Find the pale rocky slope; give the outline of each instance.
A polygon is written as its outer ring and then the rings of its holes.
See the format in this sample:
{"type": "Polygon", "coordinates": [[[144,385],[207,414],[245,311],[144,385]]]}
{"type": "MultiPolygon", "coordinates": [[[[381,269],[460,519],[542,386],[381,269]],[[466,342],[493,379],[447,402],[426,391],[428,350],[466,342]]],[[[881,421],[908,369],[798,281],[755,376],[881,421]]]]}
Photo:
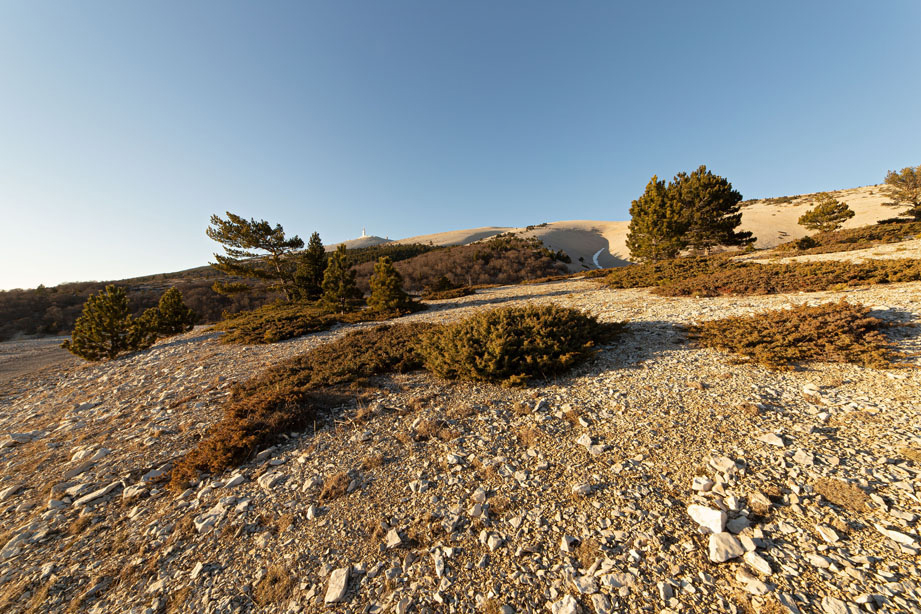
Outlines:
{"type": "MultiPolygon", "coordinates": [[[[0,521],[0,611],[178,612],[747,612],[782,613],[921,612],[921,565],[918,520],[921,509],[921,458],[902,449],[921,450],[921,369],[875,370],[849,365],[816,364],[791,372],[772,372],[687,343],[681,325],[719,317],[843,298],[872,306],[877,316],[898,322],[921,317],[921,283],[780,296],[706,299],[663,298],[642,290],[610,290],[586,279],[545,284],[496,288],[437,305],[403,320],[451,321],[493,305],[552,302],[586,310],[606,321],[629,321],[625,335],[570,375],[518,391],[479,384],[451,384],[422,373],[377,380],[377,386],[306,433],[289,433],[287,441],[234,471],[212,477],[179,495],[164,490],[165,471],[218,420],[231,383],[351,330],[349,326],[269,346],[224,346],[202,329],[158,344],[151,350],[98,365],[85,364],[12,381],[0,396],[0,521]],[[861,513],[831,505],[812,489],[823,476],[845,480],[869,494],[869,508],[861,513]],[[348,470],[349,494],[327,502],[318,497],[324,478],[348,470]],[[257,607],[268,574],[291,581],[282,599],[257,607]],[[687,511],[692,504],[706,507],[717,526],[728,530],[711,539],[687,511]],[[365,421],[354,420],[357,405],[374,409],[365,421]],[[434,420],[444,421],[435,437],[423,438],[434,420]]],[[[902,351],[921,352],[918,328],[902,327],[892,332],[902,351]]]]}
{"type": "MultiPolygon", "coordinates": [[[[367,237],[345,242],[347,247],[363,247],[391,242],[400,243],[420,243],[438,245],[462,245],[489,238],[498,234],[510,232],[540,239],[545,246],[553,250],[564,250],[573,261],[569,268],[573,271],[620,266],[629,263],[629,253],[626,243],[629,221],[570,220],[553,222],[532,227],[486,227],[424,235],[393,241],[377,237],[367,237]]],[[[814,206],[814,195],[798,195],[788,202],[781,202],[777,199],[762,199],[747,202],[742,210],[743,215],[740,230],[751,231],[757,239],[756,247],[760,249],[769,248],[811,233],[797,224],[799,217],[814,206]]],[[[894,217],[906,207],[883,206],[889,200],[882,192],[882,184],[829,192],[854,210],[855,216],[842,226],[846,229],[875,224],[878,220],[894,217]]]]}

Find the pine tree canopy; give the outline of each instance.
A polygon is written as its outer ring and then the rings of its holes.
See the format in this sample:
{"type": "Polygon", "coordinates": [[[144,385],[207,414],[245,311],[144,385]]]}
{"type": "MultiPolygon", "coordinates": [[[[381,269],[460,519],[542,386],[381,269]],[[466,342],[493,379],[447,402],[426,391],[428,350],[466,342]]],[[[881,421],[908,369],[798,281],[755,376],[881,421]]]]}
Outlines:
{"type": "Polygon", "coordinates": [[[715,247],[748,245],[754,241],[751,232],[736,232],[735,228],[741,224],[740,195],[727,180],[708,171],[705,166],[701,166],[691,174],[681,172],[667,185],[654,175],[642,196],[631,204],[631,218],[627,240],[632,259],[643,262],[655,261],[675,257],[686,248],[708,252],[715,247]]]}
{"type": "Polygon", "coordinates": [[[319,234],[315,231],[309,239],[306,250],[297,255],[297,268],[294,275],[294,280],[299,296],[308,299],[317,299],[322,293],[322,283],[327,263],[327,255],[319,234]]]}
{"type": "Polygon", "coordinates": [[[892,201],[891,205],[909,205],[910,209],[903,213],[917,220],[921,220],[921,165],[914,167],[907,167],[897,171],[889,171],[885,178],[885,186],[883,190],[892,201]]]}
{"type": "Polygon", "coordinates": [[[374,271],[370,279],[370,295],[367,299],[367,303],[371,309],[383,313],[401,313],[412,310],[413,302],[409,296],[402,290],[402,278],[389,257],[382,256],[374,266],[374,271]]]}
{"type": "Polygon", "coordinates": [[[631,216],[626,243],[633,259],[640,262],[656,261],[676,257],[686,245],[684,235],[687,225],[682,211],[677,202],[668,200],[665,182],[653,176],[647,185],[644,194],[636,200],[632,201],[630,211],[631,216]]]}
{"type": "Polygon", "coordinates": [[[127,296],[124,289],[110,285],[97,294],[90,297],[84,305],[82,314],[77,320],[70,340],[63,343],[62,347],[74,354],[88,360],[94,361],[114,358],[122,353],[148,347],[153,342],[143,322],[139,327],[132,319],[127,296]]]}
{"type": "Polygon", "coordinates": [[[352,310],[355,301],[361,297],[361,293],[358,289],[355,282],[356,273],[348,264],[345,246],[340,244],[329,258],[324,274],[321,301],[324,307],[330,311],[340,313],[352,310]]]}
{"type": "Polygon", "coordinates": [[[814,208],[801,216],[798,220],[798,224],[812,230],[823,232],[828,232],[836,230],[846,221],[855,215],[854,211],[850,209],[846,203],[836,200],[831,194],[824,192],[817,195],[814,208]]]}
{"type": "Polygon", "coordinates": [[[743,198],[725,178],[713,174],[702,164],[697,170],[689,174],[679,173],[668,187],[667,200],[675,201],[684,213],[687,225],[685,239],[689,247],[698,251],[709,251],[716,246],[737,246],[752,243],[754,239],[751,232],[735,232],[735,228],[740,225],[742,216],[739,204],[743,198]]]}
{"type": "Polygon", "coordinates": [[[304,243],[297,235],[287,238],[281,225],[276,224],[274,228],[265,220],[246,219],[226,211],[227,220],[212,214],[209,227],[206,232],[208,237],[220,243],[224,248],[226,255],[214,254],[217,263],[210,263],[215,268],[230,275],[276,282],[269,288],[282,290],[289,301],[295,298],[294,269],[292,259],[288,257],[293,251],[303,247],[304,243]]]}

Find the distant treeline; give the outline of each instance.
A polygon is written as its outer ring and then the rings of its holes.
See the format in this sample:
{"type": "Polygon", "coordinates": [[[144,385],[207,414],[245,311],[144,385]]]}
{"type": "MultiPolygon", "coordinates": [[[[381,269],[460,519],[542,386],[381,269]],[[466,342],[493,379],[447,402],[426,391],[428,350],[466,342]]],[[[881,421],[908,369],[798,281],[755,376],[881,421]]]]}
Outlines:
{"type": "MultiPolygon", "coordinates": [[[[214,282],[243,281],[238,278],[231,278],[209,267],[200,267],[180,272],[156,275],[113,282],[82,282],[25,290],[0,291],[0,341],[23,335],[54,335],[69,334],[87,299],[111,283],[126,290],[134,316],[155,305],[166,288],[175,287],[182,293],[184,302],[198,314],[200,323],[218,322],[224,313],[232,314],[253,309],[281,298],[281,294],[268,294],[257,286],[257,282],[247,282],[255,288],[253,292],[228,295],[218,294],[211,289],[214,282]]],[[[483,242],[463,246],[445,247],[417,244],[389,244],[349,250],[349,258],[356,270],[358,287],[366,293],[373,265],[380,256],[389,256],[404,279],[404,289],[417,293],[437,284],[443,276],[453,285],[460,286],[491,284],[507,284],[559,274],[568,258],[565,254],[548,250],[537,240],[508,235],[500,235],[483,242]]]]}
{"type": "MultiPolygon", "coordinates": [[[[0,341],[23,335],[56,335],[69,334],[87,299],[105,288],[108,282],[82,282],[62,284],[54,287],[40,286],[36,289],[0,291],[0,341]]],[[[138,316],[147,308],[156,306],[160,297],[167,288],[176,287],[182,294],[184,302],[199,315],[199,322],[218,322],[224,312],[235,313],[255,308],[276,299],[277,296],[263,294],[240,294],[229,296],[217,295],[211,288],[213,282],[225,277],[208,266],[175,274],[165,274],[115,282],[116,286],[124,288],[128,295],[133,315],[138,316]]]]}

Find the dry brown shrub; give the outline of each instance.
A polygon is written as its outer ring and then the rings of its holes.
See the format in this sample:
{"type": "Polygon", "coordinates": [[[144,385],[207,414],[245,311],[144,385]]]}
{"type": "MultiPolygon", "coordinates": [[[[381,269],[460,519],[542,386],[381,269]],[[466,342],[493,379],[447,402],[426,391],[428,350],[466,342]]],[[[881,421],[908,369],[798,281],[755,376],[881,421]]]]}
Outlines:
{"type": "Polygon", "coordinates": [[[581,414],[577,409],[571,409],[563,413],[564,420],[574,427],[580,426],[579,418],[581,414]]]}
{"type": "Polygon", "coordinates": [[[590,538],[580,543],[576,548],[574,553],[576,558],[580,563],[582,569],[588,569],[597,560],[600,550],[600,545],[597,540],[590,538]]]}
{"type": "Polygon", "coordinates": [[[224,406],[222,419],[197,446],[178,461],[171,475],[171,486],[175,489],[183,489],[202,472],[216,473],[245,461],[256,451],[274,442],[284,433],[303,430],[314,425],[318,411],[340,406],[343,401],[342,388],[361,379],[383,373],[412,371],[422,365],[413,346],[421,333],[432,327],[426,324],[384,326],[356,331],[271,368],[246,383],[234,386],[230,399],[224,406]]]}
{"type": "Polygon", "coordinates": [[[323,485],[320,495],[320,499],[327,501],[335,499],[346,494],[347,489],[351,481],[351,479],[348,472],[341,471],[326,478],[323,485]]]}
{"type": "Polygon", "coordinates": [[[167,597],[166,613],[171,614],[190,611],[186,607],[186,603],[189,597],[192,593],[192,587],[187,585],[170,592],[167,597]]]}
{"type": "Polygon", "coordinates": [[[523,416],[530,415],[532,412],[530,405],[527,402],[519,401],[513,405],[512,410],[513,413],[518,416],[523,416]]]}
{"type": "Polygon", "coordinates": [[[539,442],[543,434],[541,430],[536,426],[528,425],[529,426],[524,426],[518,429],[517,433],[518,437],[525,446],[530,447],[536,446],[539,442]]]}
{"type": "Polygon", "coordinates": [[[366,471],[370,470],[374,468],[380,467],[384,464],[385,460],[385,456],[382,454],[372,454],[363,458],[361,462],[361,468],[366,471]]]}
{"type": "Polygon", "coordinates": [[[440,430],[447,426],[443,420],[437,419],[424,419],[415,427],[414,436],[416,441],[426,441],[432,438],[437,437],[440,430]]]}
{"type": "Polygon", "coordinates": [[[253,599],[260,606],[265,606],[273,603],[277,603],[281,602],[289,597],[294,585],[294,579],[287,569],[279,565],[273,565],[268,568],[266,576],[253,588],[253,599]]]}
{"type": "Polygon", "coordinates": [[[66,531],[68,535],[75,536],[81,534],[93,521],[93,517],[88,515],[82,515],[72,521],[67,527],[66,531]]]}
{"type": "Polygon", "coordinates": [[[750,418],[757,418],[760,414],[760,410],[758,406],[754,403],[749,402],[745,402],[736,406],[739,411],[744,415],[750,418]]]}
{"type": "Polygon", "coordinates": [[[856,486],[842,480],[827,478],[822,478],[817,481],[813,487],[815,491],[831,503],[850,511],[860,513],[866,511],[869,497],[865,492],[856,486]]]}
{"type": "Polygon", "coordinates": [[[506,496],[498,496],[489,500],[489,513],[498,519],[504,517],[512,508],[512,503],[506,496]]]}
{"type": "Polygon", "coordinates": [[[858,263],[834,261],[810,262],[798,262],[786,264],[761,264],[751,263],[727,265],[711,273],[681,280],[672,281],[655,289],[656,294],[669,296],[763,295],[843,289],[849,286],[908,282],[921,280],[921,259],[906,259],[874,260],[858,263]]]}
{"type": "Polygon", "coordinates": [[[921,448],[914,447],[908,446],[903,446],[899,448],[899,453],[904,457],[908,459],[917,463],[921,463],[921,448]]]}
{"type": "Polygon", "coordinates": [[[889,367],[898,355],[893,344],[880,331],[887,326],[884,322],[869,315],[870,308],[842,301],[812,307],[804,305],[747,316],[731,317],[707,322],[690,328],[690,333],[698,345],[740,354],[771,369],[791,369],[796,364],[804,361],[847,362],[878,368],[889,367]]]}
{"type": "Polygon", "coordinates": [[[295,525],[296,522],[294,514],[290,513],[281,515],[277,518],[275,523],[277,534],[280,535],[284,534],[288,529],[295,525]]]}

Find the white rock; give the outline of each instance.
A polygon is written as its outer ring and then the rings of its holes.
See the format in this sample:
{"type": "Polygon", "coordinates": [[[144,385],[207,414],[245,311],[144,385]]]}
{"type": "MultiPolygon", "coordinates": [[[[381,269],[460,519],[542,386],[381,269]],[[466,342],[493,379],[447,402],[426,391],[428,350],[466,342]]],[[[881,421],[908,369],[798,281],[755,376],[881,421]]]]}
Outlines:
{"type": "Polygon", "coordinates": [[[828,526],[821,524],[817,524],[815,528],[823,540],[829,543],[834,543],[840,540],[840,536],[835,530],[828,526]]]}
{"type": "Polygon", "coordinates": [[[570,553],[574,551],[575,547],[579,540],[573,536],[565,535],[561,538],[560,549],[563,552],[570,553]]]}
{"type": "Polygon", "coordinates": [[[190,577],[192,580],[197,579],[200,574],[202,573],[204,566],[201,562],[196,562],[196,563],[190,573],[190,577]]]}
{"type": "Polygon", "coordinates": [[[502,545],[504,541],[499,535],[495,534],[490,534],[487,540],[486,544],[490,551],[494,551],[502,545]]]}
{"type": "Polygon", "coordinates": [[[711,490],[715,483],[710,478],[702,476],[698,476],[693,478],[692,485],[692,490],[700,492],[707,492],[711,490]]]}
{"type": "Polygon", "coordinates": [[[551,610],[552,614],[581,614],[581,607],[577,601],[570,595],[567,595],[551,605],[551,610]]]}
{"type": "Polygon", "coordinates": [[[17,493],[18,493],[21,488],[19,485],[15,485],[6,488],[0,491],[0,501],[4,501],[10,498],[17,493]]]}
{"type": "Polygon", "coordinates": [[[592,594],[598,591],[597,583],[593,577],[589,575],[580,575],[573,577],[572,582],[577,591],[581,594],[592,594]]]}
{"type": "Polygon", "coordinates": [[[328,583],[327,591],[324,599],[325,603],[336,603],[341,601],[347,593],[350,567],[345,567],[334,570],[330,575],[328,583]]]}
{"type": "Polygon", "coordinates": [[[592,485],[584,483],[573,485],[572,490],[572,494],[581,496],[585,496],[589,495],[592,491],[592,485]]]}
{"type": "Polygon", "coordinates": [[[769,575],[773,572],[768,561],[753,551],[747,551],[742,559],[753,569],[764,575],[769,575]]]}
{"type": "Polygon", "coordinates": [[[726,529],[730,532],[734,534],[738,534],[750,526],[750,522],[746,516],[740,516],[733,519],[726,523],[726,529]]]}
{"type": "Polygon", "coordinates": [[[879,524],[874,524],[876,530],[886,537],[900,544],[907,546],[912,546],[916,539],[914,536],[890,529],[886,528],[879,524]]]}
{"type": "Polygon", "coordinates": [[[773,433],[766,433],[761,435],[756,439],[759,441],[766,444],[777,447],[784,447],[785,445],[784,440],[779,436],[773,433]]]}
{"type": "Polygon", "coordinates": [[[744,548],[736,537],[731,534],[726,532],[710,534],[708,546],[709,548],[709,559],[713,562],[718,563],[722,563],[734,558],[742,556],[745,552],[744,548]]]}
{"type": "Polygon", "coordinates": [[[590,596],[593,609],[596,614],[612,614],[613,612],[610,601],[607,596],[599,593],[595,593],[590,596]]]}
{"type": "Polygon", "coordinates": [[[688,513],[697,524],[714,534],[723,532],[725,528],[727,520],[727,514],[723,511],[710,508],[702,505],[692,504],[687,509],[688,513]]]}
{"type": "Polygon", "coordinates": [[[268,472],[260,476],[257,480],[257,482],[263,490],[270,491],[276,486],[284,482],[287,476],[283,473],[271,471],[273,472],[268,472]]]}
{"type": "Polygon", "coordinates": [[[112,492],[118,488],[123,486],[121,481],[117,481],[95,491],[81,497],[73,503],[74,507],[82,507],[112,492]]]}
{"type": "Polygon", "coordinates": [[[247,480],[243,475],[238,474],[231,477],[224,486],[224,488],[232,488],[236,486],[241,484],[247,480]]]}
{"type": "Polygon", "coordinates": [[[822,599],[821,605],[822,609],[825,614],[861,614],[861,609],[857,606],[833,597],[827,596],[822,599]]]}
{"type": "Polygon", "coordinates": [[[385,537],[385,544],[388,549],[396,548],[402,544],[402,539],[399,534],[396,528],[391,528],[388,532],[385,537]]]}

